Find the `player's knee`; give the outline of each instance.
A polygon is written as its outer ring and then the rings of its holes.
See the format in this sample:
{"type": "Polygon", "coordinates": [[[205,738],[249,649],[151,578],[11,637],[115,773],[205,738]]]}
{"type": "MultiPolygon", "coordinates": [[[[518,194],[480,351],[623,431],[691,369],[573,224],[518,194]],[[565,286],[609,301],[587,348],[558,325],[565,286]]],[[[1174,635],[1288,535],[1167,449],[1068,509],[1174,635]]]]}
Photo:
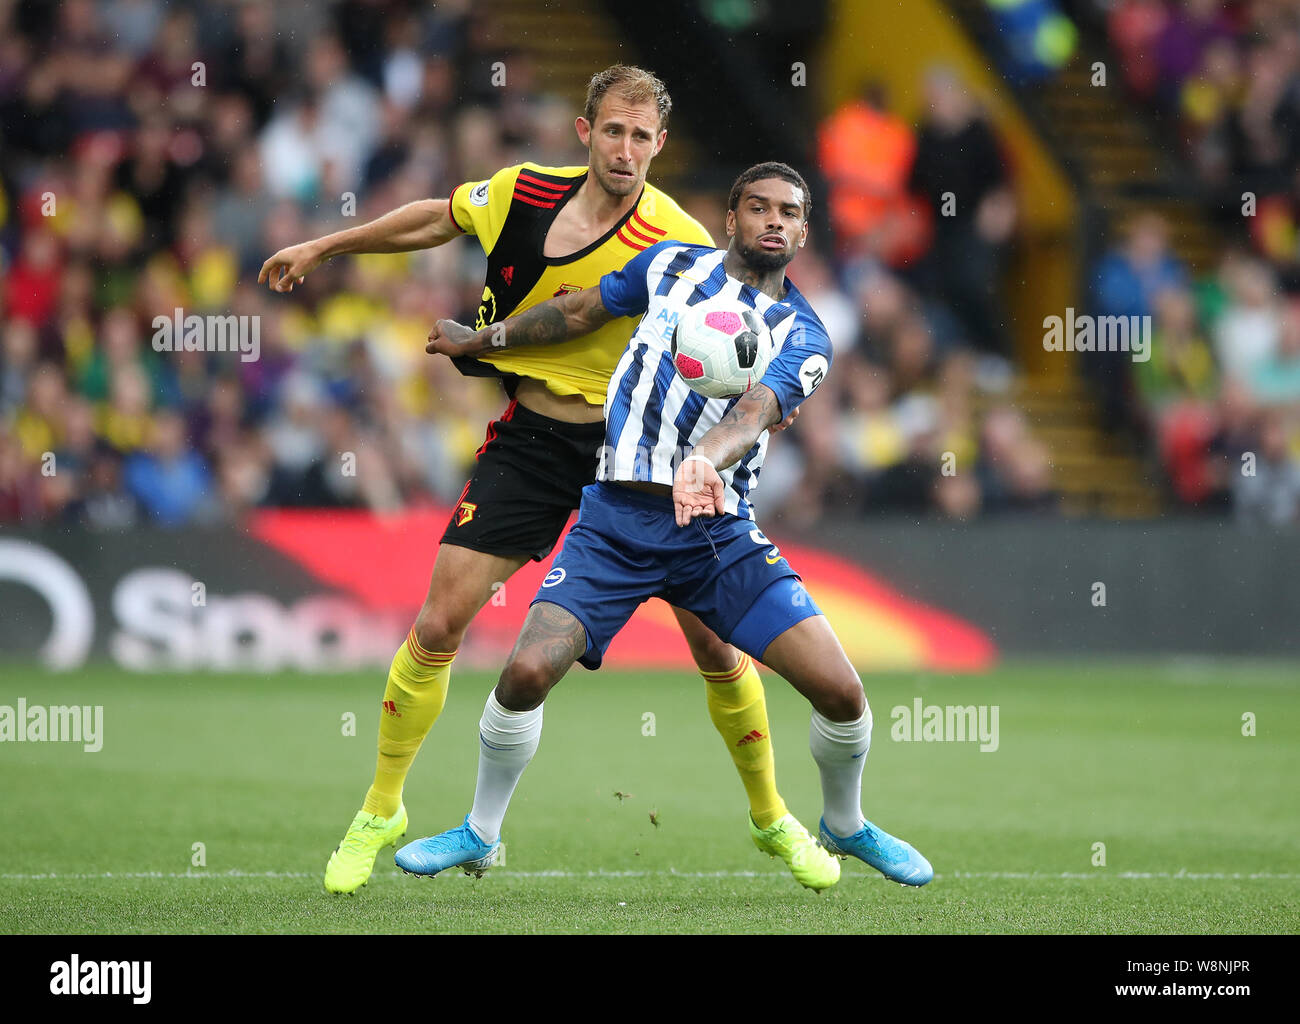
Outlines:
{"type": "Polygon", "coordinates": [[[442,653],[449,653],[457,650],[468,625],[468,621],[460,621],[461,617],[443,607],[426,603],[417,617],[414,627],[417,640],[426,651],[442,653]]]}
{"type": "Polygon", "coordinates": [[[831,721],[840,722],[858,721],[868,710],[864,689],[855,671],[849,669],[827,679],[821,688],[819,712],[831,721]]]}
{"type": "Polygon", "coordinates": [[[553,668],[542,659],[525,653],[511,658],[501,675],[496,692],[498,701],[506,708],[513,711],[527,711],[539,706],[544,700],[557,679],[553,668]]]}
{"type": "Polygon", "coordinates": [[[700,672],[728,672],[737,666],[739,652],[728,643],[722,640],[709,630],[694,636],[688,636],[688,643],[694,660],[700,672]]]}

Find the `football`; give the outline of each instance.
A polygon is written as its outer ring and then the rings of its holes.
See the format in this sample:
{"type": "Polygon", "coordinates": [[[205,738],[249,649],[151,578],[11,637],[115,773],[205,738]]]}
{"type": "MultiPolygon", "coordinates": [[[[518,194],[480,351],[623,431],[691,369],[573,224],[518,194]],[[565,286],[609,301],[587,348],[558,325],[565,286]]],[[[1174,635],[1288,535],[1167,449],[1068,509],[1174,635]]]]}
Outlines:
{"type": "Polygon", "coordinates": [[[729,398],[743,394],[762,378],[771,357],[774,343],[770,330],[756,311],[738,302],[706,302],[688,308],[675,327],[671,339],[671,353],[677,373],[692,390],[709,398],[729,398]]]}

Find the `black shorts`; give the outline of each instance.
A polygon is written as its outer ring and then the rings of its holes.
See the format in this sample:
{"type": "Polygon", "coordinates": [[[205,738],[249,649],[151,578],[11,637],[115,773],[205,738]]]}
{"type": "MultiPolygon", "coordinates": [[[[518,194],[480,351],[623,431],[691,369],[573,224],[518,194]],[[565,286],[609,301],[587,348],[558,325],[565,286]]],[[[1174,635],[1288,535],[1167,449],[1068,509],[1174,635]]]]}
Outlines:
{"type": "Polygon", "coordinates": [[[540,415],[511,401],[501,417],[489,424],[485,441],[478,451],[475,468],[454,509],[441,542],[501,556],[525,556],[539,562],[552,551],[571,513],[579,507],[583,488],[594,481],[605,430],[604,421],[584,424],[568,423],[540,415]]]}

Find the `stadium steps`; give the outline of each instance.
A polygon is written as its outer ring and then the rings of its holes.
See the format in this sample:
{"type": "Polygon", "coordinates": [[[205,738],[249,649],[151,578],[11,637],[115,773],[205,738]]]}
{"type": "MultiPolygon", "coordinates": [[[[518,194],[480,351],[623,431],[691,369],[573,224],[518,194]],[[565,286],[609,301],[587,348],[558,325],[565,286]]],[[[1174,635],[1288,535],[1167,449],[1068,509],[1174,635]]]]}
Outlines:
{"type": "MultiPolygon", "coordinates": [[[[499,25],[498,40],[503,49],[514,49],[528,53],[535,66],[538,89],[570,104],[576,117],[583,109],[588,82],[594,73],[615,63],[638,63],[638,50],[623,41],[621,31],[598,0],[546,0],[543,5],[534,0],[498,0],[492,5],[499,25]]],[[[689,181],[695,154],[689,137],[676,125],[668,143],[654,161],[650,180],[670,191],[689,181]]]]}
{"type": "MultiPolygon", "coordinates": [[[[1170,154],[1168,141],[1159,137],[1145,110],[1127,95],[1116,58],[1090,25],[1080,25],[1079,47],[1071,62],[1051,78],[1017,90],[1023,109],[1074,179],[1090,209],[1109,238],[1117,238],[1126,221],[1137,211],[1157,209],[1170,223],[1172,245],[1179,256],[1198,273],[1210,269],[1223,244],[1205,210],[1184,161],[1170,154]],[[1106,86],[1092,85],[1094,63],[1106,65],[1106,86]]],[[[968,33],[991,55],[996,35],[984,0],[948,0],[949,7],[968,33]]]]}
{"type": "MultiPolygon", "coordinates": [[[[1052,78],[1018,90],[1023,110],[1070,175],[1086,208],[1089,233],[1088,265],[1101,255],[1097,241],[1116,242],[1125,224],[1138,212],[1157,210],[1169,224],[1171,246],[1196,273],[1211,269],[1223,245],[1188,178],[1187,168],[1170,151],[1142,110],[1126,94],[1117,60],[1091,26],[1080,25],[1079,47],[1071,62],[1052,78]],[[1098,60],[1106,64],[1106,86],[1092,86],[1093,66],[1098,60]]],[[[1162,503],[1160,488],[1130,444],[1101,430],[1099,408],[1078,376],[1060,382],[1031,376],[1016,393],[1036,434],[1049,446],[1055,477],[1066,512],[1128,518],[1159,515],[1162,503]]],[[[995,33],[985,0],[948,0],[950,11],[993,61],[995,33]]]]}
{"type": "Polygon", "coordinates": [[[1047,447],[1054,485],[1061,496],[1061,510],[1067,515],[1115,518],[1149,518],[1161,513],[1159,491],[1140,460],[1125,442],[1102,430],[1096,404],[1082,383],[1073,378],[1059,379],[1019,377],[1007,395],[983,396],[976,401],[976,411],[981,414],[996,405],[1008,402],[1023,412],[1031,433],[1047,447]]]}

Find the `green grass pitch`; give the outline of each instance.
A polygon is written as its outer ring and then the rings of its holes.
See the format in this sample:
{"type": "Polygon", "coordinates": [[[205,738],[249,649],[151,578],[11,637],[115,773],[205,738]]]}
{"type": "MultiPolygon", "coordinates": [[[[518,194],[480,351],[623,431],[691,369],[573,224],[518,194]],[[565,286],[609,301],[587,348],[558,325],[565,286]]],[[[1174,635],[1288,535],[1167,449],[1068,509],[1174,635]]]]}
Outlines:
{"type": "MultiPolygon", "coordinates": [[[[430,880],[404,877],[384,852],[369,885],[354,897],[330,897],[321,887],[323,865],[361,801],[372,771],[382,675],[133,675],[102,667],[61,676],[10,667],[0,671],[0,703],[104,705],[103,750],[87,754],[75,743],[0,743],[0,927],[6,933],[305,932],[794,932],[1264,933],[1300,931],[1300,672],[1294,663],[1011,663],[985,675],[953,677],[910,672],[864,677],[876,724],[865,773],[864,809],[879,825],[912,841],[935,865],[936,879],[919,891],[891,884],[857,861],[846,862],[839,886],[819,896],[796,886],[780,863],[758,854],[748,839],[743,791],[705,710],[701,681],[685,673],[572,672],[548,700],[542,746],[520,785],[504,831],[508,862],[479,881],[452,873],[430,880]],[[987,754],[968,742],[899,742],[891,737],[891,709],[920,696],[926,704],[998,706],[1000,746],[987,754]],[[1254,714],[1256,736],[1243,736],[1245,713],[1254,714]],[[345,714],[356,715],[355,736],[344,735],[345,714]],[[199,842],[206,865],[193,867],[199,842]]],[[[426,742],[405,789],[413,839],[461,823],[475,778],[476,725],[492,676],[459,670],[444,714],[426,742]]],[[[816,770],[807,749],[808,705],[770,673],[766,681],[782,791],[795,814],[814,831],[820,811],[816,770]]]]}

